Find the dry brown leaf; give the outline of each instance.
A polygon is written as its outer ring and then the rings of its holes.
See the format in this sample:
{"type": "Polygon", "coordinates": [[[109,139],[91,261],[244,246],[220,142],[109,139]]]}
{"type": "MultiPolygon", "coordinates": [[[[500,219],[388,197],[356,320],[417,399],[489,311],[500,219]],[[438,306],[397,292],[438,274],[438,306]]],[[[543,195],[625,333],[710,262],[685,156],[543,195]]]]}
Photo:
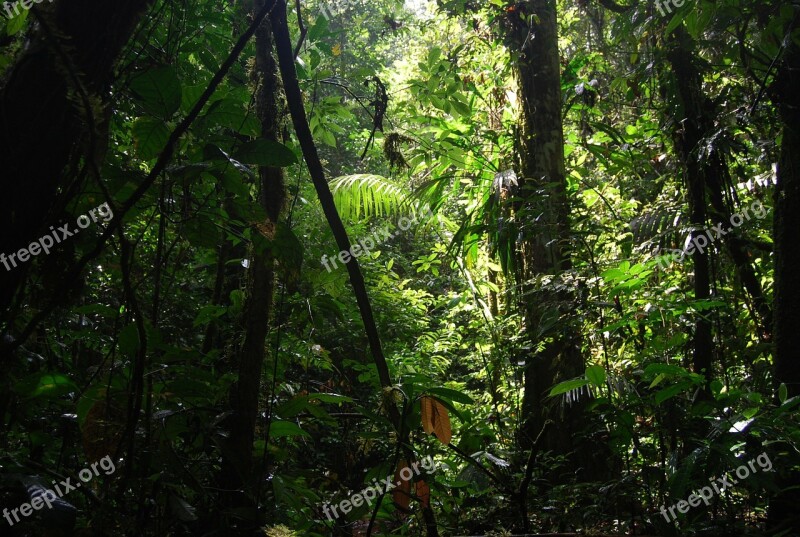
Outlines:
{"type": "MultiPolygon", "coordinates": [[[[403,513],[408,513],[410,512],[409,508],[411,496],[411,480],[405,480],[401,477],[401,473],[404,468],[408,468],[408,464],[405,460],[401,460],[398,464],[394,477],[394,482],[396,486],[393,490],[392,494],[394,503],[399,510],[403,513]]],[[[409,474],[411,471],[409,468],[409,474]]]]}
{"type": "Polygon", "coordinates": [[[420,500],[420,501],[425,508],[430,508],[430,489],[424,480],[420,480],[416,482],[415,491],[416,495],[420,500]]]}
{"type": "Polygon", "coordinates": [[[432,419],[434,412],[434,401],[432,397],[426,396],[421,396],[421,418],[423,430],[427,434],[431,434],[434,429],[432,419]]]}
{"type": "Polygon", "coordinates": [[[452,437],[452,432],[449,414],[446,408],[442,403],[435,398],[430,396],[423,396],[421,399],[421,418],[423,429],[427,434],[435,434],[438,440],[445,444],[449,444],[452,437]]]}

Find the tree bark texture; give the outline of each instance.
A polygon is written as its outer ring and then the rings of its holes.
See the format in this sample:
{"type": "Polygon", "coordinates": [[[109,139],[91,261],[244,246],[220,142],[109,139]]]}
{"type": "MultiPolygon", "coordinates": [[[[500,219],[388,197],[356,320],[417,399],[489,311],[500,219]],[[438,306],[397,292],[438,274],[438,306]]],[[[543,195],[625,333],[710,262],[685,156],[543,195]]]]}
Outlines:
{"type": "Polygon", "coordinates": [[[537,282],[542,276],[556,278],[571,267],[568,243],[570,231],[564,155],[561,84],[556,7],[553,0],[533,0],[506,14],[506,41],[518,81],[520,106],[519,167],[521,174],[519,194],[514,207],[520,231],[518,273],[522,291],[521,308],[525,318],[525,327],[534,348],[526,364],[523,409],[523,426],[520,441],[523,448],[529,450],[549,419],[558,425],[545,429],[538,448],[565,455],[576,448],[576,433],[582,429],[581,403],[569,408],[559,408],[560,400],[547,401],[548,390],[557,382],[576,377],[584,372],[584,361],[580,348],[579,328],[568,321],[575,303],[571,293],[551,290],[556,286],[537,282]]]}

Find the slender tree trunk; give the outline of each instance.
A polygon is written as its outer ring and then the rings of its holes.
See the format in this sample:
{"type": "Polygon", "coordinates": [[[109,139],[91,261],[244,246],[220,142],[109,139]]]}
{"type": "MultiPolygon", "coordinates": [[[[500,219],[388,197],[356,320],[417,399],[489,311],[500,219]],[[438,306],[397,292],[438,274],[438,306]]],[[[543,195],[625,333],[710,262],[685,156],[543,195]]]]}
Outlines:
{"type": "MultiPolygon", "coordinates": [[[[255,507],[255,502],[248,498],[248,492],[257,489],[258,472],[254,472],[252,452],[258,412],[262,372],[266,351],[265,341],[268,333],[275,287],[275,258],[267,241],[273,238],[280,220],[286,197],[282,168],[260,167],[259,201],[268,216],[263,228],[269,237],[256,236],[252,246],[248,270],[247,293],[243,317],[244,342],[235,357],[233,368],[239,376],[231,391],[230,437],[223,461],[223,481],[228,489],[234,493],[230,503],[240,507],[255,507]]],[[[258,85],[256,103],[262,138],[278,142],[285,113],[276,60],[273,56],[274,43],[270,24],[266,20],[256,31],[256,54],[255,71],[258,85]]],[[[253,14],[263,9],[265,0],[255,2],[253,14]]],[[[243,522],[242,531],[251,529],[260,522],[254,518],[252,526],[243,522]]]]}
{"type": "MultiPolygon", "coordinates": [[[[706,184],[709,176],[718,171],[702,164],[698,153],[707,131],[701,77],[693,62],[690,39],[686,32],[679,28],[669,37],[667,57],[673,74],[673,81],[664,85],[673,90],[667,92],[676,151],[682,163],[687,191],[693,245],[697,238],[705,235],[708,217],[706,202],[706,184]]],[[[697,316],[695,323],[693,361],[694,372],[706,374],[706,387],[710,382],[712,373],[713,353],[714,348],[710,321],[704,313],[697,316]]],[[[708,300],[711,295],[710,290],[711,280],[709,256],[709,245],[704,248],[690,248],[694,267],[694,292],[696,300],[708,300]]]]}
{"type": "MultiPolygon", "coordinates": [[[[277,0],[276,6],[270,15],[275,35],[277,52],[281,74],[286,93],[287,103],[301,148],[324,213],[340,250],[348,252],[351,248],[351,243],[337,210],[313,139],[304,108],[302,94],[297,77],[294,55],[288,27],[286,0],[277,0]]],[[[410,447],[409,432],[393,397],[387,395],[393,385],[387,361],[382,349],[380,338],[358,259],[354,257],[346,266],[372,354],[384,392],[384,402],[391,421],[397,432],[397,440],[408,464],[413,464],[416,460],[415,455],[410,447]]],[[[438,530],[434,511],[431,507],[423,505],[421,509],[428,537],[438,537],[438,530]]]]}
{"type": "MultiPolygon", "coordinates": [[[[726,202],[725,193],[733,188],[726,151],[718,146],[709,151],[705,149],[716,131],[715,123],[718,113],[716,105],[702,93],[702,76],[696,66],[691,39],[683,29],[677,29],[668,42],[669,50],[667,56],[674,77],[671,87],[676,88],[669,98],[675,146],[684,168],[689,199],[690,220],[693,227],[692,238],[709,244],[702,250],[695,248],[692,256],[695,269],[695,298],[706,299],[710,297],[710,252],[713,247],[710,240],[703,237],[710,221],[725,235],[719,237],[716,230],[710,231],[715,239],[721,238],[736,269],[737,274],[753,305],[753,321],[762,337],[768,340],[771,336],[773,315],[755,271],[748,259],[743,242],[731,224],[732,203],[726,202]]],[[[704,315],[696,321],[693,366],[696,372],[706,371],[707,382],[711,380],[714,348],[710,323],[704,315]]]]}
{"type": "MultiPolygon", "coordinates": [[[[668,57],[674,77],[674,86],[677,90],[671,111],[676,148],[685,168],[692,226],[701,230],[693,234],[692,238],[703,235],[702,230],[708,226],[710,215],[713,225],[722,224],[718,227],[724,234],[721,239],[735,267],[740,281],[753,302],[753,321],[762,337],[769,339],[772,331],[772,312],[755,271],[748,259],[743,242],[730,222],[733,211],[733,204],[726,201],[726,192],[733,188],[728,165],[728,156],[724,148],[715,147],[706,154],[701,154],[717,130],[715,123],[719,113],[715,104],[702,93],[702,77],[696,66],[691,39],[683,29],[677,29],[669,43],[668,57]],[[707,209],[710,201],[711,211],[707,209]]],[[[695,367],[707,367],[712,363],[713,343],[710,338],[710,324],[700,319],[705,324],[696,331],[695,367]]],[[[701,263],[699,272],[700,278],[695,277],[695,293],[699,292],[698,298],[707,294],[705,280],[710,285],[710,274],[708,269],[709,255],[693,256],[693,261],[701,263]]],[[[717,239],[717,231],[711,231],[712,235],[717,239]]],[[[713,247],[710,243],[705,250],[710,251],[713,247]]]]}
{"type": "MultiPolygon", "coordinates": [[[[3,164],[4,195],[0,197],[0,253],[10,255],[39,237],[52,225],[57,223],[61,212],[68,201],[62,192],[73,192],[79,167],[85,167],[90,177],[95,175],[104,158],[107,141],[106,107],[108,103],[108,88],[114,77],[113,66],[151,0],[59,0],[55,3],[34,4],[31,10],[32,26],[29,41],[0,87],[0,160],[3,164]]],[[[9,270],[0,266],[0,311],[6,312],[23,279],[30,262],[9,270]]]]}
{"type": "MultiPolygon", "coordinates": [[[[800,348],[800,294],[800,244],[797,239],[797,233],[800,228],[800,46],[788,40],[791,44],[785,54],[773,91],[773,98],[779,108],[783,126],[783,136],[775,197],[775,213],[774,217],[775,249],[775,375],[776,381],[786,383],[790,396],[800,395],[800,362],[798,353],[800,348]]],[[[800,23],[794,23],[795,32],[800,31],[800,23]]]]}

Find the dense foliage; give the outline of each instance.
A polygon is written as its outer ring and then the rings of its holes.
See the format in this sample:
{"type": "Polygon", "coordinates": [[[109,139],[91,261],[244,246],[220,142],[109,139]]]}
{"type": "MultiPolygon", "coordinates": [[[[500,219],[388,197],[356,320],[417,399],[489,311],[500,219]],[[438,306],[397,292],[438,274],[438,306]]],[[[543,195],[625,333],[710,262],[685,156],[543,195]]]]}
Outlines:
{"type": "Polygon", "coordinates": [[[7,195],[3,204],[0,418],[0,535],[501,535],[545,533],[603,535],[800,535],[797,502],[800,486],[800,440],[797,314],[797,221],[800,88],[800,4],[770,0],[598,1],[343,0],[339,2],[267,0],[119,0],[119,11],[93,11],[102,0],[53,0],[14,11],[0,23],[0,113],[7,195]],[[353,248],[347,253],[319,178],[321,171],[353,248]],[[36,500],[67,478],[82,485],[44,506],[36,500]],[[303,99],[298,101],[281,60],[291,54],[303,99]],[[735,477],[700,503],[700,490],[726,475],[735,477]],[[376,498],[356,505],[353,495],[371,487],[376,498]],[[557,109],[548,111],[547,88],[556,89],[557,109]],[[83,478],[97,460],[114,464],[83,478]],[[293,51],[281,39],[288,22],[293,51]],[[55,229],[80,227],[69,238],[55,229]],[[394,491],[378,488],[388,476],[394,491]]]}

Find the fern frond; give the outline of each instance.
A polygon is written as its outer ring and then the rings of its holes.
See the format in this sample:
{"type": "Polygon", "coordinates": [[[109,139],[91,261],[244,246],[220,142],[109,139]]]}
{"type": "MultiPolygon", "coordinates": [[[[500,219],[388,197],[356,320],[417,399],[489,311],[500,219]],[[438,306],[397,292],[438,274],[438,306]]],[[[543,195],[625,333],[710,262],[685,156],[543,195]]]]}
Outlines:
{"type": "Polygon", "coordinates": [[[342,216],[353,220],[366,219],[374,217],[382,217],[413,213],[414,208],[409,201],[410,191],[382,176],[371,174],[355,174],[338,177],[331,181],[332,192],[337,209],[342,216]]]}

